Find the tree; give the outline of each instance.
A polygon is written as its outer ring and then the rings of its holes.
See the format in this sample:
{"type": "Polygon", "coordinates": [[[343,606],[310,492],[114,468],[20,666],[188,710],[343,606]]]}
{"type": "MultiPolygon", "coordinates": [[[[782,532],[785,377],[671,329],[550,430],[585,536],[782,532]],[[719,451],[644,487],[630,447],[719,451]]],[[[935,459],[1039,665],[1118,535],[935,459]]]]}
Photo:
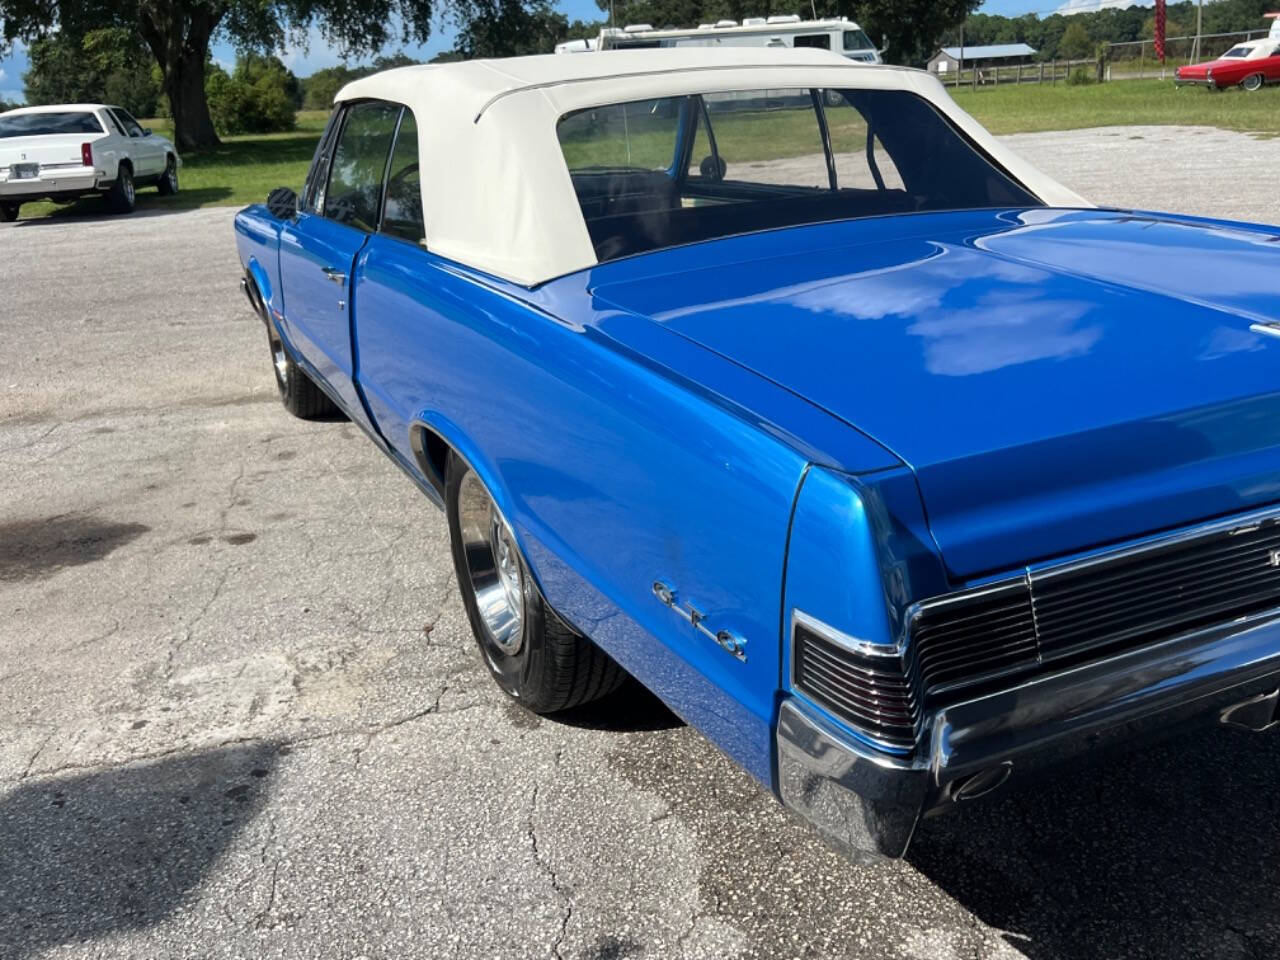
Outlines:
{"type": "Polygon", "coordinates": [[[159,86],[152,77],[152,59],[149,51],[136,35],[123,28],[108,28],[90,31],[81,36],[63,32],[35,41],[29,49],[29,68],[23,78],[26,101],[32,105],[75,102],[105,102],[122,106],[136,116],[155,116],[161,95],[159,86]]]}
{"type": "Polygon", "coordinates": [[[455,51],[464,58],[499,57],[553,52],[556,42],[565,35],[569,26],[567,18],[556,10],[548,0],[455,0],[455,18],[458,29],[455,51]]]}
{"type": "Polygon", "coordinates": [[[238,56],[234,74],[228,74],[217,64],[211,65],[206,82],[206,94],[215,128],[221,134],[264,133],[291,130],[295,124],[295,114],[302,101],[302,90],[298,79],[276,58],[251,53],[238,56]]]}
{"type": "Polygon", "coordinates": [[[300,81],[303,92],[302,108],[309,110],[327,110],[331,108],[336,95],[342,87],[351,82],[378,71],[413,65],[420,62],[401,51],[392,54],[375,58],[370,66],[353,68],[343,65],[320,69],[300,81]]]}
{"type": "Polygon", "coordinates": [[[282,49],[287,38],[304,36],[311,27],[319,26],[322,36],[345,57],[370,54],[386,45],[398,23],[403,41],[426,42],[432,27],[433,0],[149,0],[121,0],[109,4],[96,0],[0,0],[0,17],[4,26],[2,53],[18,38],[30,42],[62,32],[81,36],[96,28],[117,27],[134,30],[150,49],[161,70],[163,91],[169,99],[178,147],[188,150],[215,146],[218,142],[205,91],[205,79],[211,41],[216,32],[226,36],[244,50],[282,49]]]}
{"type": "Polygon", "coordinates": [[[317,70],[311,75],[302,79],[303,95],[303,108],[309,110],[326,110],[330,109],[339,90],[347,84],[366,75],[366,70],[341,65],[317,70]]]}
{"type": "Polygon", "coordinates": [[[1074,18],[1063,34],[1058,46],[1058,50],[1061,56],[1069,60],[1087,58],[1092,54],[1094,46],[1084,22],[1074,18]]]}

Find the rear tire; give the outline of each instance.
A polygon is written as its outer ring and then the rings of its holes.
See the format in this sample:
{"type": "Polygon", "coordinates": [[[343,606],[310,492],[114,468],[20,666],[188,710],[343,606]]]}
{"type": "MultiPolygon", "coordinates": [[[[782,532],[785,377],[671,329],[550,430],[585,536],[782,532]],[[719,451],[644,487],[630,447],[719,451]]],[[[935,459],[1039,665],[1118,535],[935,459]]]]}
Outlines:
{"type": "Polygon", "coordinates": [[[107,202],[112,212],[119,214],[126,214],[132,212],[136,203],[136,191],[131,168],[125,164],[121,164],[118,169],[116,181],[106,195],[107,202]]]}
{"type": "Polygon", "coordinates": [[[157,184],[158,193],[163,196],[171,196],[179,193],[179,186],[177,164],[174,156],[168,155],[165,170],[157,184]]]}
{"type": "Polygon", "coordinates": [[[0,222],[13,222],[17,220],[20,210],[20,204],[12,203],[4,203],[0,205],[0,222]]]}
{"type": "Polygon", "coordinates": [[[467,614],[484,660],[499,688],[534,713],[544,714],[562,711],[600,698],[619,688],[627,674],[603,651],[559,617],[546,602],[536,585],[509,525],[478,475],[457,456],[450,456],[447,470],[446,503],[456,577],[467,614]]]}
{"type": "Polygon", "coordinates": [[[1254,92],[1262,88],[1265,81],[1264,74],[1258,73],[1249,76],[1243,79],[1240,85],[1245,91],[1254,92]]]}

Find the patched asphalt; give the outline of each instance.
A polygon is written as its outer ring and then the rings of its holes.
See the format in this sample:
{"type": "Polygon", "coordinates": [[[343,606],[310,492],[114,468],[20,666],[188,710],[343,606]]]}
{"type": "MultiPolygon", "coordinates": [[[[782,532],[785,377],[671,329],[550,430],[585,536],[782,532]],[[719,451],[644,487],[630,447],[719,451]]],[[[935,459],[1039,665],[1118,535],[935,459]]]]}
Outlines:
{"type": "MultiPolygon", "coordinates": [[[[572,958],[1011,957],[1268,957],[1280,954],[1280,739],[1216,730],[1018,787],[923,825],[908,861],[867,869],[830,852],[742,772],[641,690],[557,720],[533,717],[502,697],[481,666],[453,586],[444,519],[349,423],[294,421],[276,403],[263,331],[240,296],[229,209],[31,222],[0,228],[4,307],[0,312],[0,886],[0,957],[572,958]]],[[[1150,175],[1128,159],[1143,141],[1089,132],[1010,138],[1018,150],[1101,202],[1140,203],[1150,193],[1190,212],[1280,220],[1277,193],[1243,168],[1206,183],[1202,164],[1164,150],[1150,175]],[[1110,194],[1053,165],[1067,144],[1079,170],[1110,163],[1110,194]]],[[[1258,142],[1280,170],[1280,140],[1258,142]]]]}

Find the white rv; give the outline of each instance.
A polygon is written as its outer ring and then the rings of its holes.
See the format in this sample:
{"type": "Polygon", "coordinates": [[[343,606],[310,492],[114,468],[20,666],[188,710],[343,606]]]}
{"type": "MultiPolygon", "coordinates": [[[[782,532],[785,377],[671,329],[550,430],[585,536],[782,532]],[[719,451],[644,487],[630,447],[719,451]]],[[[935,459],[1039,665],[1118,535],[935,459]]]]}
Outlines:
{"type": "Polygon", "coordinates": [[[604,28],[597,38],[564,42],[556,45],[556,53],[569,53],[665,47],[704,47],[725,46],[818,48],[839,52],[849,59],[873,63],[881,62],[880,53],[858,24],[844,17],[818,20],[803,20],[797,15],[746,18],[740,23],[729,19],[703,24],[691,29],[656,29],[648,24],[629,25],[623,28],[604,28]]]}

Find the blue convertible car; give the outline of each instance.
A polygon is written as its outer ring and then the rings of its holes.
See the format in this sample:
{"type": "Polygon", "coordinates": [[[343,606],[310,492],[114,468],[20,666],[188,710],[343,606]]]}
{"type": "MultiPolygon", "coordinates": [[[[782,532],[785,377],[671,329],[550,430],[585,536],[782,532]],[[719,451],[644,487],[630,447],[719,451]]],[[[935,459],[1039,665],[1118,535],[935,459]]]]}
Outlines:
{"type": "Polygon", "coordinates": [[[301,194],[282,189],[235,219],[246,294],[264,322],[283,404],[300,417],[341,411],[447,512],[459,585],[483,657],[500,687],[534,711],[553,712],[605,695],[630,673],[841,848],[854,855],[902,855],[919,820],[1053,763],[1200,720],[1260,730],[1276,723],[1280,654],[1280,232],[1276,228],[1094,207],[1007,151],[921,71],[854,64],[825,51],[666,50],[408,67],[357,81],[341,92],[301,194]]]}

